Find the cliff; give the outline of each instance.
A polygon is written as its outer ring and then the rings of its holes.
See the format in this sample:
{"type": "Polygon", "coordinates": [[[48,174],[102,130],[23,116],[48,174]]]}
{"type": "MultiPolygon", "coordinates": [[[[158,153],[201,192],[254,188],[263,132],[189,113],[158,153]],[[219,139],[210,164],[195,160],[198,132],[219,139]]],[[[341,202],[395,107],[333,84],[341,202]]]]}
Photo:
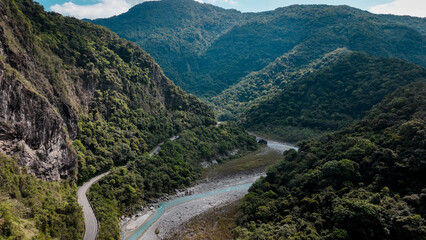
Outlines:
{"type": "MultiPolygon", "coordinates": [[[[41,178],[49,180],[57,180],[61,178],[76,178],[78,170],[84,168],[85,161],[73,149],[72,142],[81,136],[79,125],[84,118],[86,123],[101,119],[119,122],[125,121],[122,109],[117,116],[109,115],[118,108],[123,105],[128,114],[140,113],[139,120],[150,119],[150,123],[143,122],[139,126],[146,126],[143,134],[137,134],[136,139],[151,147],[179,130],[198,125],[208,125],[214,123],[212,112],[196,98],[185,93],[164,76],[161,69],[148,54],[134,44],[121,39],[115,34],[102,27],[57,14],[45,12],[39,4],[28,0],[2,0],[0,6],[0,152],[10,156],[16,156],[20,165],[27,167],[29,172],[41,178]],[[113,103],[100,103],[99,96],[116,96],[110,99],[113,103]]],[[[91,165],[97,169],[86,174],[88,176],[103,170],[95,164],[91,165]]],[[[127,127],[118,127],[118,132],[125,132],[127,127]]],[[[139,155],[143,153],[146,147],[140,149],[139,155]]],[[[118,138],[113,141],[121,143],[118,138]]]]}

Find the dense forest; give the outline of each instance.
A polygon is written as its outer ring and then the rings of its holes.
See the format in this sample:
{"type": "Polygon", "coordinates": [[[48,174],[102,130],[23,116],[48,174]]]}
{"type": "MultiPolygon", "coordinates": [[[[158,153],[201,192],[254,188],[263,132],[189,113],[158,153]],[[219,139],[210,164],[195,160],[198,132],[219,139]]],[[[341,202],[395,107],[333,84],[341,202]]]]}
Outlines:
{"type": "MultiPolygon", "coordinates": [[[[373,14],[346,6],[308,5],[295,5],[261,13],[241,13],[234,10],[226,10],[207,4],[202,4],[192,0],[163,0],[143,3],[118,16],[106,19],[98,19],[91,22],[108,27],[122,37],[135,42],[147,51],[163,66],[168,66],[164,73],[186,90],[200,97],[209,98],[218,95],[224,90],[250,76],[254,72],[260,71],[279,58],[285,58],[288,54],[292,58],[289,63],[295,68],[307,65],[338,48],[346,48],[353,51],[363,51],[375,56],[398,57],[426,67],[424,57],[425,53],[424,19],[373,14]]],[[[246,92],[243,87],[240,92],[231,91],[213,102],[221,108],[226,108],[228,98],[244,103],[244,97],[237,99],[232,95],[241,96],[246,92]]],[[[265,86],[266,92],[271,87],[282,82],[274,80],[271,86],[265,86]]]]}
{"type": "Polygon", "coordinates": [[[399,88],[374,107],[362,121],[343,130],[323,137],[317,140],[303,141],[298,152],[292,150],[285,152],[284,157],[280,164],[269,169],[266,176],[253,185],[242,206],[244,215],[234,232],[237,239],[423,239],[426,235],[425,219],[426,215],[426,184],[424,176],[426,172],[426,83],[422,81],[399,88]]]}
{"type": "Polygon", "coordinates": [[[205,51],[215,41],[234,26],[244,22],[247,17],[235,10],[227,10],[208,4],[201,4],[192,0],[166,0],[157,2],[151,1],[145,2],[132,8],[125,14],[120,15],[105,19],[98,19],[91,21],[95,23],[106,26],[120,36],[125,38],[137,44],[150,53],[162,67],[168,77],[181,87],[186,86],[185,90],[189,89],[192,83],[188,82],[190,75],[183,76],[181,71],[186,71],[191,72],[193,68],[198,67],[197,56],[205,51]]]}
{"type": "MultiPolygon", "coordinates": [[[[104,192],[95,189],[93,194],[105,195],[105,199],[92,198],[95,206],[107,201],[111,214],[128,212],[138,203],[146,202],[157,193],[166,193],[189,184],[198,177],[201,162],[221,157],[226,158],[230,151],[238,148],[241,152],[256,149],[256,140],[235,124],[217,127],[213,112],[193,95],[189,95],[170,81],[151,57],[139,47],[103,27],[54,13],[45,12],[39,4],[28,0],[1,0],[0,5],[0,99],[0,151],[6,155],[0,157],[0,239],[34,238],[39,239],[81,239],[84,229],[81,209],[76,200],[77,185],[98,174],[119,166],[129,165],[129,176],[116,183],[101,182],[104,192]],[[156,145],[175,135],[181,135],[180,139],[170,147],[183,154],[147,157],[148,152],[156,145]],[[135,185],[135,179],[145,179],[147,172],[143,166],[153,167],[162,182],[146,182],[146,186],[135,185]],[[126,201],[116,200],[123,189],[133,195],[136,190],[144,193],[126,201]],[[115,191],[107,191],[110,186],[115,191]]],[[[114,217],[108,228],[118,229],[118,217],[114,217]]],[[[172,143],[166,143],[165,148],[172,143]]]]}
{"type": "Polygon", "coordinates": [[[307,77],[312,73],[336,62],[352,52],[345,48],[337,48],[331,52],[327,53],[320,58],[305,64],[298,63],[303,56],[296,50],[281,56],[260,71],[254,72],[241,79],[241,81],[225,90],[220,94],[210,99],[211,105],[221,120],[239,120],[248,109],[252,108],[261,102],[278,94],[285,85],[291,83],[296,82],[303,78],[307,77]]]}
{"type": "Polygon", "coordinates": [[[269,134],[287,141],[294,142],[340,129],[362,118],[369,109],[382,100],[384,96],[394,91],[397,87],[421,80],[426,81],[426,69],[421,67],[398,59],[374,57],[364,53],[355,52],[349,54],[301,79],[283,86],[275,96],[258,104],[254,104],[241,116],[240,120],[248,129],[269,134]]]}

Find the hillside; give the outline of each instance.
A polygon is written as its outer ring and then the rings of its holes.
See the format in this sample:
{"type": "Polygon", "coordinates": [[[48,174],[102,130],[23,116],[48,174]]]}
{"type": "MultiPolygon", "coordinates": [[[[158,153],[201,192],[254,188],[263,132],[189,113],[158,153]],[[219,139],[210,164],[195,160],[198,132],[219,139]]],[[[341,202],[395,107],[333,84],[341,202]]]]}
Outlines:
{"type": "Polygon", "coordinates": [[[218,115],[220,120],[236,120],[240,119],[242,114],[250,108],[261,102],[274,96],[280,92],[287,84],[295,82],[302,78],[307,77],[312,73],[318,70],[328,66],[334,63],[352,52],[344,48],[339,48],[327,54],[318,59],[300,64],[300,61],[303,57],[300,51],[292,51],[281,56],[260,71],[253,72],[241,79],[241,81],[225,90],[220,94],[211,98],[209,102],[218,115]]]}
{"type": "Polygon", "coordinates": [[[327,66],[316,71],[311,74],[281,88],[279,93],[275,96],[256,105],[255,104],[242,115],[241,122],[251,130],[267,133],[272,133],[277,137],[287,141],[296,141],[314,136],[326,132],[338,130],[364,117],[365,113],[382,100],[384,96],[391,93],[398,87],[417,81],[426,81],[426,69],[398,59],[374,57],[365,53],[353,52],[327,66]]]}
{"type": "MultiPolygon", "coordinates": [[[[296,56],[293,63],[296,67],[306,65],[339,48],[346,48],[353,51],[363,51],[375,56],[398,57],[426,67],[424,56],[426,52],[424,31],[422,27],[423,19],[381,15],[377,15],[346,6],[306,5],[295,5],[267,12],[246,14],[219,8],[189,0],[146,2],[136,6],[128,12],[112,18],[92,21],[110,28],[120,36],[135,42],[144,48],[161,63],[172,67],[166,69],[165,74],[186,90],[203,98],[209,98],[216,95],[240,81],[249,74],[263,69],[280,57],[289,54],[296,56]],[[220,21],[215,21],[215,28],[201,27],[200,22],[207,21],[207,27],[220,13],[222,17],[220,21]],[[206,39],[204,43],[189,36],[200,35],[199,39],[206,39]],[[172,23],[166,28],[162,27],[163,22],[172,23]],[[132,25],[129,29],[120,27],[124,25],[132,25]]],[[[223,108],[227,103],[219,101],[219,108],[223,108]]]]}
{"type": "Polygon", "coordinates": [[[201,4],[192,0],[164,0],[160,1],[145,2],[131,8],[127,13],[105,19],[100,19],[92,20],[93,23],[106,26],[120,36],[129,40],[137,44],[150,53],[163,68],[167,76],[174,80],[174,82],[180,86],[190,86],[183,78],[183,71],[191,71],[191,65],[198,65],[197,61],[198,55],[202,53],[208,49],[214,41],[234,26],[239,24],[245,21],[246,17],[236,10],[227,10],[208,4],[201,4]]]}
{"type": "Polygon", "coordinates": [[[240,222],[240,226],[234,232],[237,239],[386,239],[423,239],[426,234],[425,222],[426,212],[425,178],[426,170],[425,152],[426,106],[426,82],[418,82],[398,89],[374,107],[362,121],[339,132],[324,136],[320,139],[303,142],[298,152],[292,150],[286,152],[284,158],[279,165],[269,170],[267,176],[253,185],[242,206],[244,214],[240,222]]]}
{"type": "MultiPolygon", "coordinates": [[[[162,163],[160,168],[156,167],[154,172],[165,179],[161,185],[148,185],[138,186],[137,190],[148,194],[133,196],[131,203],[109,202],[107,211],[122,214],[128,205],[148,201],[154,191],[158,194],[167,193],[190,184],[199,174],[201,161],[210,160],[220,155],[226,158],[230,151],[236,149],[240,152],[256,149],[256,140],[234,124],[216,128],[213,112],[194,96],[186,93],[166,77],[150,55],[131,42],[121,39],[114,33],[103,27],[58,14],[45,12],[39,4],[28,0],[1,0],[0,5],[0,198],[0,239],[30,238],[43,239],[81,239],[84,226],[80,207],[76,200],[77,184],[116,166],[123,166],[130,162],[136,162],[143,165],[153,160],[147,159],[148,152],[159,143],[176,134],[196,135],[200,140],[179,148],[185,155],[161,156],[155,159],[155,163],[162,163]],[[226,139],[226,144],[220,141],[226,139]]],[[[114,187],[128,191],[133,195],[132,178],[114,182],[114,187]]],[[[114,224],[109,229],[101,228],[101,232],[118,228],[118,217],[110,219],[114,224]]],[[[137,172],[131,175],[140,180],[146,177],[137,172]]]]}

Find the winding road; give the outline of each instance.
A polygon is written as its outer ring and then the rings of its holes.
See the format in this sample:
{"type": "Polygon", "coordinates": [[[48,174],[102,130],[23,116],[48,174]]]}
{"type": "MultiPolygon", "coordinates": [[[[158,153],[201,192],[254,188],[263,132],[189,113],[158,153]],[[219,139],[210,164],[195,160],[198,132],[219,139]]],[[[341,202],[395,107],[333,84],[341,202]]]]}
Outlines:
{"type": "MultiPolygon", "coordinates": [[[[224,179],[203,182],[191,188],[194,195],[179,197],[166,202],[160,203],[156,209],[152,209],[145,214],[136,218],[129,219],[122,224],[121,228],[122,240],[131,240],[144,239],[151,240],[162,239],[173,233],[183,222],[187,221],[193,217],[213,208],[230,203],[242,198],[247,192],[249,188],[260,176],[265,175],[264,171],[247,175],[237,175],[224,179]]],[[[267,139],[267,146],[270,150],[282,152],[286,150],[297,148],[289,144],[267,139]]]]}
{"type": "MultiPolygon", "coordinates": [[[[109,171],[95,177],[91,179],[80,187],[77,192],[78,199],[78,203],[82,206],[84,216],[85,226],[85,232],[83,240],[95,240],[97,236],[98,232],[99,226],[97,219],[95,215],[92,207],[87,197],[87,192],[93,184],[94,184],[102,178],[111,173],[109,171]]],[[[148,154],[152,157],[153,155],[158,153],[161,149],[161,145],[164,143],[160,143],[148,154]]],[[[172,136],[169,140],[173,141],[179,138],[179,136],[172,136]]]]}
{"type": "Polygon", "coordinates": [[[98,222],[95,215],[90,203],[88,199],[86,194],[88,190],[91,186],[102,178],[110,173],[111,172],[106,172],[91,179],[80,187],[77,192],[78,198],[78,203],[82,206],[83,210],[84,217],[85,223],[85,229],[84,240],[95,240],[98,233],[98,222]]]}

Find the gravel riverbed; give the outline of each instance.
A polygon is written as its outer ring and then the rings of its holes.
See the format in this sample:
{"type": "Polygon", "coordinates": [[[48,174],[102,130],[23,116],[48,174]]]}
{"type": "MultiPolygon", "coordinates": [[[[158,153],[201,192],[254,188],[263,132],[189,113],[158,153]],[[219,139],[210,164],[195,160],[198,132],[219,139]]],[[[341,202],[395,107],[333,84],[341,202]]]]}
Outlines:
{"type": "MultiPolygon", "coordinates": [[[[219,175],[212,178],[207,178],[202,180],[192,187],[176,193],[174,196],[158,199],[161,203],[152,205],[140,213],[130,218],[126,218],[122,221],[121,228],[122,239],[128,239],[132,240],[141,239],[151,240],[162,239],[172,235],[174,232],[179,230],[179,226],[188,221],[192,218],[209,210],[231,203],[240,199],[246,195],[250,186],[260,177],[265,175],[264,168],[259,168],[237,173],[232,175],[219,175]]],[[[259,154],[264,154],[269,151],[277,151],[281,153],[284,151],[294,147],[290,145],[271,140],[267,140],[269,145],[259,154]]]]}

